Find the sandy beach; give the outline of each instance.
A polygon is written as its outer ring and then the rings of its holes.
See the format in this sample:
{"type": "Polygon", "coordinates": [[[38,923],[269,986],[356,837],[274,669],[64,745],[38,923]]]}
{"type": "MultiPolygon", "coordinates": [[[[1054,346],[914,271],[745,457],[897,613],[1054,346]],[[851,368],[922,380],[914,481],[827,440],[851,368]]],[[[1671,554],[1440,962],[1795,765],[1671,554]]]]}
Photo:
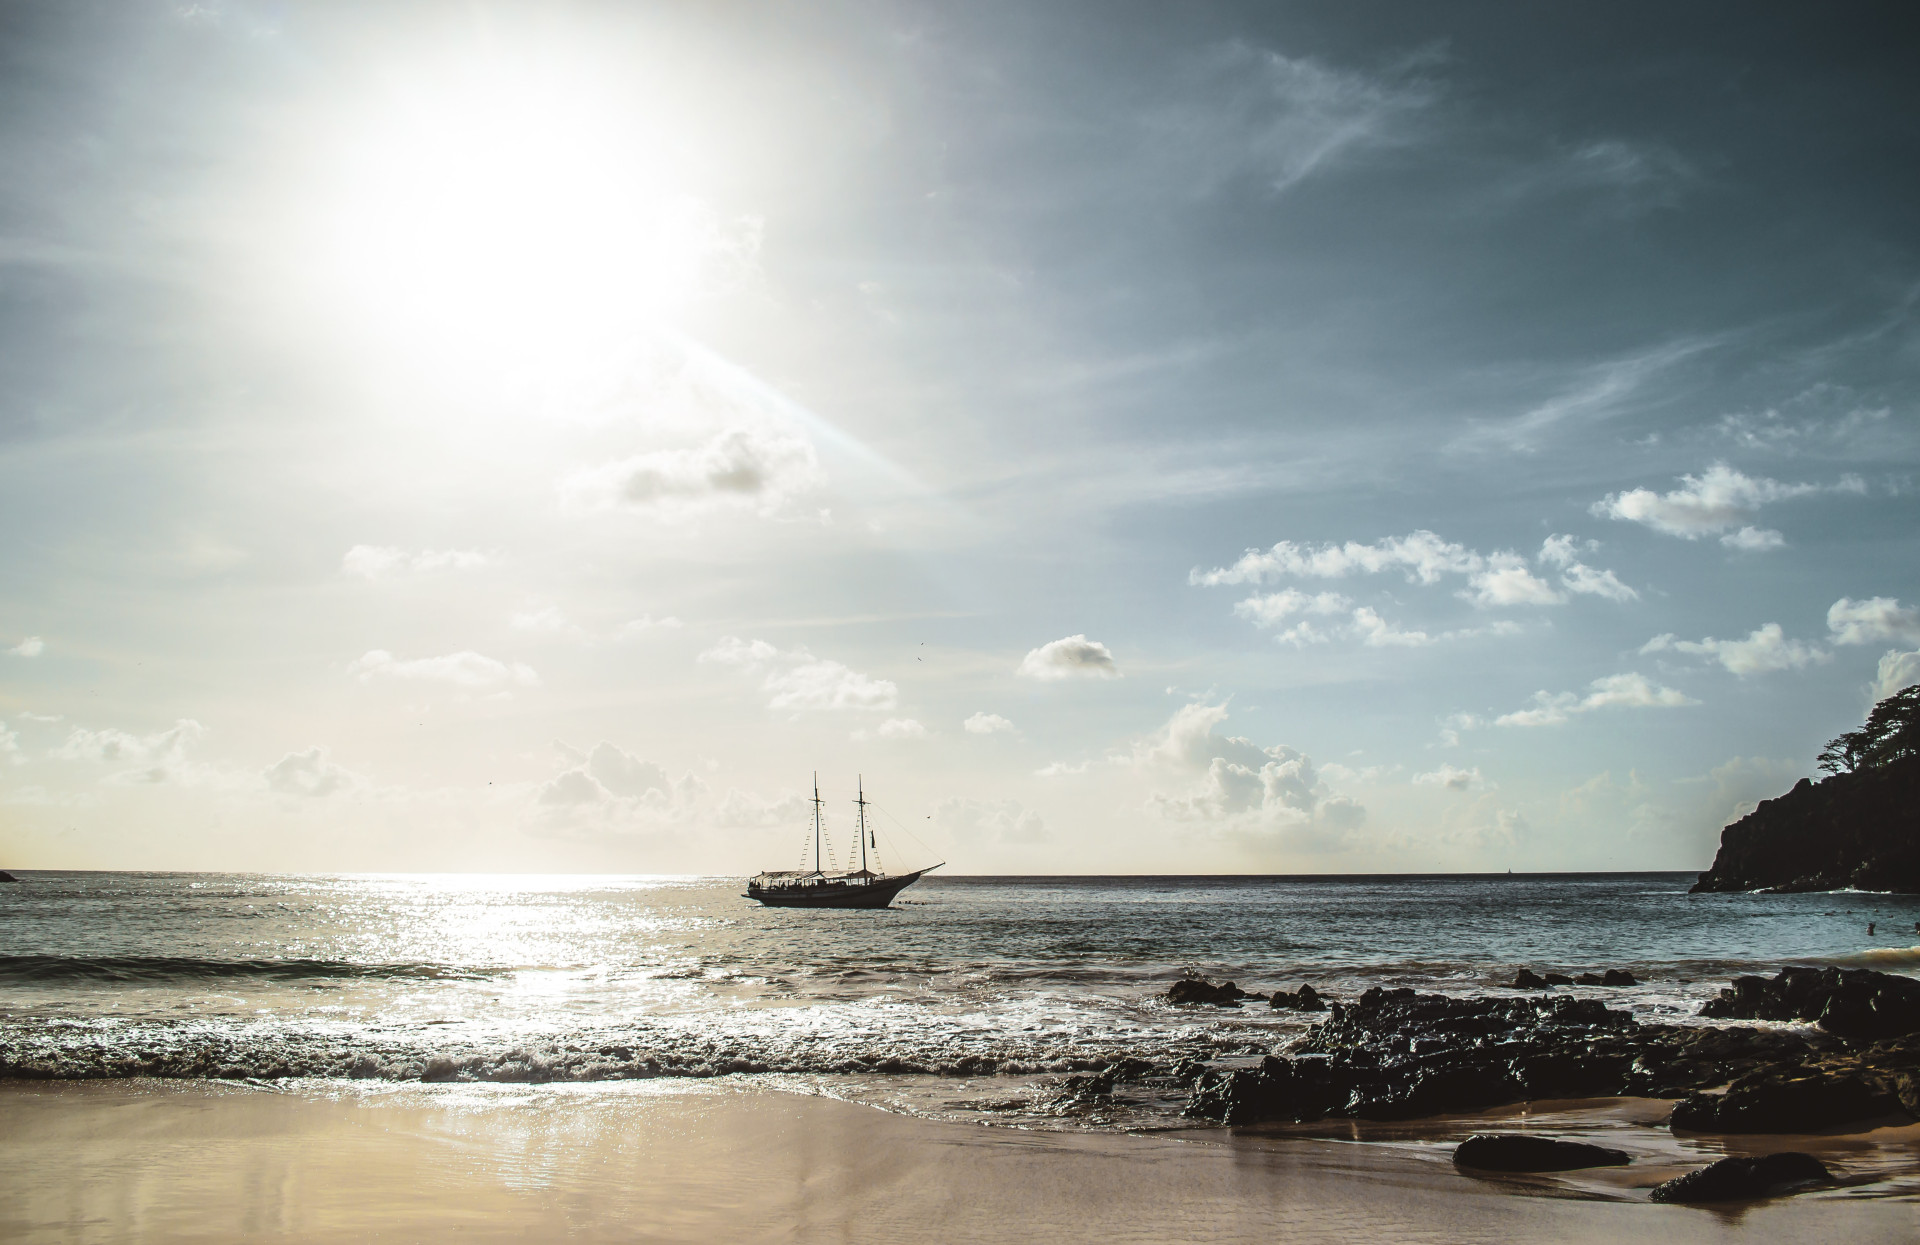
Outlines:
{"type": "MultiPolygon", "coordinates": [[[[1646,1203],[1644,1187],[1693,1163],[1662,1130],[1617,1127],[1658,1104],[1615,1104],[1610,1142],[1637,1137],[1634,1167],[1590,1178],[1468,1178],[1451,1168],[1448,1139],[1478,1126],[1555,1123],[1537,1116],[1368,1127],[1364,1142],[1285,1131],[1217,1130],[1145,1135],[1038,1132],[921,1119],[739,1080],[575,1086],[404,1086],[327,1082],[281,1086],[144,1081],[0,1084],[0,1236],[11,1241],[473,1240],[826,1241],[1248,1241],[1783,1240],[1908,1241],[1920,1236],[1920,1199],[1883,1179],[1756,1205],[1703,1210],[1646,1203]]],[[[1759,1148],[1811,1147],[1851,1172],[1912,1158],[1917,1139],[1906,1129],[1852,1138],[1754,1139],[1759,1148]]]]}

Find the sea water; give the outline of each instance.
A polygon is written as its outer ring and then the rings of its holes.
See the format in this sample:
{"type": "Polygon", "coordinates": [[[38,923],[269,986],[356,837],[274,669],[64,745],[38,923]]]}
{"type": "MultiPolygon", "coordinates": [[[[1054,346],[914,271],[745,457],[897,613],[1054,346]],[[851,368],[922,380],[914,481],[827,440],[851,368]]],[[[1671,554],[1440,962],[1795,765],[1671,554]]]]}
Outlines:
{"type": "MultiPolygon", "coordinates": [[[[741,879],[625,876],[289,875],[28,872],[0,890],[0,1077],[347,1077],[391,1080],[548,1082],[729,1074],[798,1079],[821,1091],[944,1112],[1042,1116],[1050,1082],[1119,1058],[1227,1063],[1281,1047],[1321,1017],[1250,1004],[1237,1009],[1173,1007],[1162,998],[1170,982],[1193,972],[1263,993],[1308,984],[1338,999],[1381,985],[1461,995],[1501,994],[1519,967],[1573,974],[1625,967],[1642,983],[1629,988],[1570,988],[1651,1021],[1686,1023],[1730,977],[1804,963],[1920,968],[1920,897],[1855,893],[1688,895],[1694,873],[1347,877],[928,877],[880,912],[765,908],[743,897],[741,879]]],[[[1137,1126],[1178,1110],[1176,1093],[1095,1121],[1137,1126]]]]}

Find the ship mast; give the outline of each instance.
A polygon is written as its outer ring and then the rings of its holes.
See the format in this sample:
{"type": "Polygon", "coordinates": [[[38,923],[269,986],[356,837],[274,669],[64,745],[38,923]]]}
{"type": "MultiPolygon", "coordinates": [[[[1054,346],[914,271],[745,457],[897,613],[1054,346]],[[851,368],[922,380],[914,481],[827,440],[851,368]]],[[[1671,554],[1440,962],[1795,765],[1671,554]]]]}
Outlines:
{"type": "Polygon", "coordinates": [[[819,793],[817,771],[814,774],[814,794],[812,802],[814,806],[814,824],[816,843],[815,874],[821,874],[821,841],[822,837],[821,816],[822,800],[819,793]]]}
{"type": "Polygon", "coordinates": [[[857,776],[858,832],[861,850],[861,870],[864,874],[867,870],[868,831],[865,820],[865,809],[868,803],[864,800],[863,777],[857,776]]]}

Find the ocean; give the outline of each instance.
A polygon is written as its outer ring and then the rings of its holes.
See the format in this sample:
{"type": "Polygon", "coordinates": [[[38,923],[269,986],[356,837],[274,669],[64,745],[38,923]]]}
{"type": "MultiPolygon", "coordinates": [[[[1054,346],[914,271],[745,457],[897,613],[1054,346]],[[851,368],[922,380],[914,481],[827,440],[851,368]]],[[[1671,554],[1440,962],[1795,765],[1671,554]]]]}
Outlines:
{"type": "Polygon", "coordinates": [[[1072,1128],[1150,1128],[1177,1125],[1183,1094],[1128,1093],[1092,1111],[1055,1106],[1060,1077],[1124,1058],[1228,1064],[1274,1050],[1323,1017],[1266,1008],[1171,1007],[1161,998],[1171,981],[1195,972],[1261,992],[1307,984],[1340,999],[1377,985],[1465,995],[1499,992],[1520,966],[1573,973],[1625,967],[1640,986],[1580,989],[1649,1021],[1686,1023],[1730,977],[1798,964],[1852,964],[1906,972],[1920,965],[1920,897],[1856,893],[1687,895],[1695,873],[1328,877],[930,877],[883,911],[770,910],[743,898],[741,879],[627,876],[311,875],[24,872],[18,885],[0,885],[0,1076],[46,1078],[149,1076],[265,1080],[293,1077],[402,1081],[587,1082],[652,1077],[750,1076],[920,1114],[1072,1128]]]}

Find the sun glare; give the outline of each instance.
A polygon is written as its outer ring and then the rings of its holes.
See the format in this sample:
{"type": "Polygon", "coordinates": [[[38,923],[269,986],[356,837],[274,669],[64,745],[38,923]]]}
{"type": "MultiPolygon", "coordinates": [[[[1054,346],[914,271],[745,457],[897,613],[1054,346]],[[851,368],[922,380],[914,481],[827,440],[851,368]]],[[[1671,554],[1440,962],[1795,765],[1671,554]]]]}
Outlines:
{"type": "Polygon", "coordinates": [[[629,98],[575,81],[553,67],[535,71],[486,63],[409,86],[362,122],[340,179],[326,273],[359,326],[419,364],[496,373],[501,367],[563,372],[626,341],[642,327],[667,319],[693,295],[724,234],[707,207],[676,183],[669,145],[629,98]]]}

